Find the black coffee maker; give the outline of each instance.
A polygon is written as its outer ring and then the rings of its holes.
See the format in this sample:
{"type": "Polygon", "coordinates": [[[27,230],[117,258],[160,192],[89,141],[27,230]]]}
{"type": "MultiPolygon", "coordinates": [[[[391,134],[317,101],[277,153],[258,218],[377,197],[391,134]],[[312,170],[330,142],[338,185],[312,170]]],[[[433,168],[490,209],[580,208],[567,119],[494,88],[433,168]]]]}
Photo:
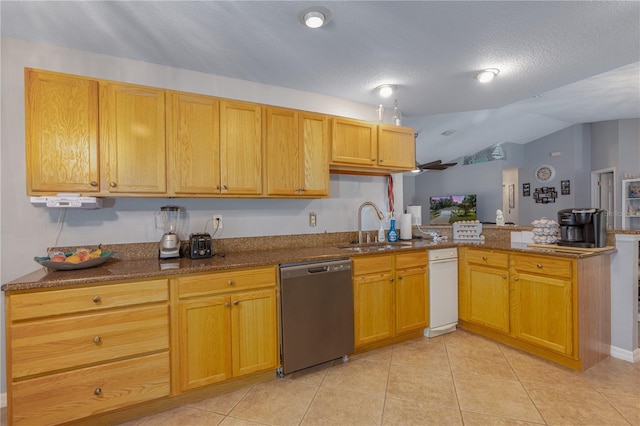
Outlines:
{"type": "Polygon", "coordinates": [[[556,245],[589,248],[605,247],[607,234],[606,229],[607,211],[593,208],[574,208],[572,209],[565,209],[558,211],[558,222],[560,226],[560,238],[556,245]]]}

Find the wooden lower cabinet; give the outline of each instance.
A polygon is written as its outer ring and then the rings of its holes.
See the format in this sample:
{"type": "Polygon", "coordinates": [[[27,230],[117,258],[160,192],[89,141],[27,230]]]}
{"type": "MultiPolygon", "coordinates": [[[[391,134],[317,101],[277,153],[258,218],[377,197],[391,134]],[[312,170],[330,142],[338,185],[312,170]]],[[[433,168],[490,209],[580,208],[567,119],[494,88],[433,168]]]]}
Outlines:
{"type": "Polygon", "coordinates": [[[459,297],[461,318],[470,322],[505,333],[510,332],[509,313],[510,300],[509,295],[509,285],[508,254],[490,250],[468,249],[464,258],[467,262],[462,262],[463,267],[459,272],[461,279],[461,291],[459,297]]]}
{"type": "Polygon", "coordinates": [[[185,295],[206,292],[206,284],[210,283],[209,294],[191,298],[187,297],[179,301],[179,319],[180,387],[183,391],[270,369],[275,369],[278,364],[278,338],[275,267],[243,271],[201,275],[178,280],[181,294],[185,295]],[[229,288],[241,290],[247,288],[257,288],[254,290],[240,291],[229,293],[229,288]]]}
{"type": "Polygon", "coordinates": [[[513,335],[518,339],[541,346],[559,353],[573,355],[573,302],[572,265],[571,261],[546,258],[514,255],[513,259],[514,275],[512,279],[513,335]]]}
{"type": "Polygon", "coordinates": [[[119,408],[167,396],[170,388],[169,353],[165,352],[50,375],[17,382],[12,385],[12,419],[14,425],[52,425],[80,419],[119,408]]]}
{"type": "Polygon", "coordinates": [[[354,315],[355,348],[361,347],[391,339],[408,332],[420,331],[428,326],[428,291],[426,251],[394,255],[392,254],[361,257],[353,259],[354,315]]]}
{"type": "Polygon", "coordinates": [[[608,255],[571,258],[522,253],[502,253],[484,249],[462,248],[460,269],[464,277],[460,282],[460,301],[459,314],[461,326],[579,371],[588,369],[610,354],[610,260],[608,255]],[[507,258],[509,266],[508,270],[504,268],[507,258]]]}
{"type": "Polygon", "coordinates": [[[7,351],[8,423],[15,425],[50,425],[79,420],[120,408],[168,396],[170,392],[169,286],[167,278],[154,280],[90,285],[85,287],[10,294],[5,295],[7,328],[7,351]]]}

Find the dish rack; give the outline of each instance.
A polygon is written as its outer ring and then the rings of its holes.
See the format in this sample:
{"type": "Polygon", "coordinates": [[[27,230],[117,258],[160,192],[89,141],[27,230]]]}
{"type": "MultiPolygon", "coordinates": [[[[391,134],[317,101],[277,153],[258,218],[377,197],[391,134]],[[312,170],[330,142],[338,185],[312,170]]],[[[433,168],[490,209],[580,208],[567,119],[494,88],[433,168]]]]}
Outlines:
{"type": "Polygon", "coordinates": [[[462,221],[458,222],[453,222],[453,239],[458,240],[475,241],[484,240],[484,236],[481,235],[482,231],[482,224],[478,221],[462,221]]]}

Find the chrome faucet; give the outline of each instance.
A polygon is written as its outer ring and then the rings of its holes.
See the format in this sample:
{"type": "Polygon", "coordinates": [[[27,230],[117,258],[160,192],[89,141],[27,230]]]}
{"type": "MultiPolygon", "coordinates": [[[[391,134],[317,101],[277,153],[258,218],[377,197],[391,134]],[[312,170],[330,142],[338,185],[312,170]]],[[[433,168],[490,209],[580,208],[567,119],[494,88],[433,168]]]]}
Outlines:
{"type": "Polygon", "coordinates": [[[363,243],[362,226],[362,211],[365,206],[370,206],[374,208],[380,220],[384,220],[384,215],[375,203],[371,202],[364,202],[359,206],[358,213],[358,243],[361,244],[363,243]]]}

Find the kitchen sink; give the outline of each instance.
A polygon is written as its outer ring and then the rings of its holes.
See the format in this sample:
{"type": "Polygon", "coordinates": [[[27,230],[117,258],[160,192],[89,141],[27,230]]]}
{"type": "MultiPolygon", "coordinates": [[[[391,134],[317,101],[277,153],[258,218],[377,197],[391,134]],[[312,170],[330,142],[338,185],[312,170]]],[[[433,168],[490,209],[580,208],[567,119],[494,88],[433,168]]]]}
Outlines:
{"type": "Polygon", "coordinates": [[[387,242],[385,243],[375,243],[353,244],[346,246],[339,246],[338,248],[342,250],[354,252],[368,252],[387,251],[400,249],[405,248],[412,248],[412,242],[403,242],[391,243],[387,242]]]}

